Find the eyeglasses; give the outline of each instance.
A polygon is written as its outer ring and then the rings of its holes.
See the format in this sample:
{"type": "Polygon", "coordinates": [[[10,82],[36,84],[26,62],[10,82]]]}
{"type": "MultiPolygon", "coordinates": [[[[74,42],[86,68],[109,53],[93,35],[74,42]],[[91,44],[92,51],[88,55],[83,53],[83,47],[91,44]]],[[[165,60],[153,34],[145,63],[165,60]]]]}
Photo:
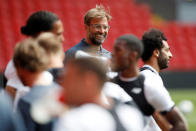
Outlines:
{"type": "Polygon", "coordinates": [[[99,30],[103,28],[103,29],[108,31],[110,28],[110,26],[109,25],[105,25],[101,24],[103,25],[99,24],[89,24],[89,26],[91,26],[97,30],[99,30]]]}

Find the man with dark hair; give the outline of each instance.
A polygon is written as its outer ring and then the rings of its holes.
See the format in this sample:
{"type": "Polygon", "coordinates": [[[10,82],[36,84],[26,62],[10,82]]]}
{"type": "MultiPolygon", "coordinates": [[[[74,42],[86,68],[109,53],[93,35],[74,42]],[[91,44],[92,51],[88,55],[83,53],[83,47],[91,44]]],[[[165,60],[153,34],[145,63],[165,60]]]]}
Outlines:
{"type": "MultiPolygon", "coordinates": [[[[174,104],[171,100],[167,101],[163,99],[163,95],[164,97],[167,92],[169,98],[169,94],[165,87],[161,78],[159,75],[160,70],[164,69],[168,67],[169,61],[172,57],[172,55],[170,51],[170,48],[167,42],[167,39],[162,31],[155,29],[150,29],[150,30],[144,33],[142,39],[144,48],[144,52],[142,56],[142,60],[144,61],[144,65],[141,69],[141,74],[143,75],[148,79],[155,84],[155,86],[153,90],[156,90],[160,92],[160,94],[156,94],[154,91],[156,97],[154,98],[161,99],[165,102],[165,105],[169,105],[163,110],[159,110],[164,117],[172,126],[170,130],[174,131],[178,131],[182,130],[183,131],[187,130],[187,126],[185,121],[183,117],[175,106],[174,104]],[[162,90],[165,90],[165,95],[164,93],[162,90]],[[169,103],[173,103],[173,104],[169,104],[169,103]]],[[[154,117],[155,117],[156,120],[156,114],[154,117]]]]}
{"type": "Polygon", "coordinates": [[[83,51],[92,53],[96,55],[103,56],[109,58],[111,54],[110,53],[109,51],[105,50],[102,46],[102,44],[106,38],[110,27],[109,28],[108,22],[109,22],[111,18],[110,14],[106,11],[102,5],[97,5],[96,8],[93,8],[88,11],[85,15],[84,20],[84,25],[86,34],[86,38],[81,40],[82,41],[70,49],[66,51],[65,56],[66,54],[66,60],[70,58],[74,58],[77,50],[81,50],[83,51]]]}
{"type": "MultiPolygon", "coordinates": [[[[56,40],[60,42],[60,44],[64,41],[63,32],[63,25],[61,21],[58,17],[58,16],[51,12],[45,11],[36,11],[38,12],[34,12],[31,16],[30,15],[26,22],[26,25],[21,27],[21,33],[33,39],[36,39],[41,33],[45,32],[49,32],[53,33],[56,37],[57,38],[56,40]]],[[[5,75],[5,82],[7,79],[6,86],[6,90],[12,97],[14,99],[16,94],[18,90],[22,90],[26,88],[24,86],[18,78],[17,74],[16,73],[15,67],[12,60],[10,60],[5,70],[4,77],[5,75]]]]}
{"type": "Polygon", "coordinates": [[[158,61],[156,62],[155,62],[153,66],[159,73],[159,71],[168,67],[169,61],[172,57],[172,55],[170,51],[169,44],[168,46],[167,40],[164,34],[164,33],[159,30],[155,29],[152,29],[147,32],[145,32],[142,39],[144,47],[144,52],[142,56],[142,60],[143,60],[145,64],[148,63],[150,63],[147,65],[151,65],[152,62],[149,61],[158,61]]]}
{"type": "Polygon", "coordinates": [[[37,37],[40,33],[45,32],[51,32],[58,36],[60,41],[63,42],[64,39],[63,34],[63,25],[61,21],[56,14],[53,13],[48,11],[38,11],[34,13],[27,19],[26,25],[21,27],[21,33],[24,35],[33,37],[37,37]]]}
{"type": "MultiPolygon", "coordinates": [[[[120,37],[116,40],[116,41],[114,46],[112,60],[112,68],[113,70],[118,72],[123,70],[124,69],[128,68],[130,65],[131,63],[133,69],[137,64],[138,63],[132,61],[139,61],[137,60],[141,57],[143,50],[143,45],[142,45],[140,40],[136,37],[132,35],[124,35],[120,37]],[[128,60],[131,59],[131,58],[127,58],[129,57],[130,54],[132,56],[132,59],[133,60],[128,60]],[[124,50],[125,48],[126,46],[126,50],[124,50]]],[[[133,71],[136,73],[137,75],[137,71],[133,71]]]]}
{"type": "MultiPolygon", "coordinates": [[[[143,45],[141,41],[135,36],[131,35],[125,35],[120,37],[116,40],[112,54],[112,69],[117,72],[119,72],[118,76],[113,79],[114,82],[118,84],[130,95],[141,110],[146,116],[152,116],[155,111],[164,112],[173,107],[174,103],[171,99],[168,93],[165,88],[157,87],[157,79],[152,80],[147,77],[140,75],[138,67],[138,61],[143,51],[143,45]]],[[[157,126],[158,125],[150,125],[152,123],[149,123],[149,125],[145,130],[155,131],[159,130],[157,126]]],[[[178,116],[174,115],[171,115],[171,119],[173,119],[178,116]]],[[[151,117],[149,117],[149,122],[151,122],[151,117]]]]}
{"type": "Polygon", "coordinates": [[[81,58],[68,60],[65,66],[65,71],[61,77],[59,82],[63,88],[63,92],[65,99],[65,104],[69,106],[70,110],[62,115],[56,125],[55,131],[71,131],[75,130],[80,131],[122,131],[129,130],[138,131],[143,130],[144,125],[145,121],[144,121],[142,113],[138,109],[133,106],[130,106],[108,97],[109,104],[104,102],[102,95],[102,90],[103,86],[106,81],[106,73],[107,69],[105,63],[104,63],[96,58],[89,57],[87,58],[81,58]]]}

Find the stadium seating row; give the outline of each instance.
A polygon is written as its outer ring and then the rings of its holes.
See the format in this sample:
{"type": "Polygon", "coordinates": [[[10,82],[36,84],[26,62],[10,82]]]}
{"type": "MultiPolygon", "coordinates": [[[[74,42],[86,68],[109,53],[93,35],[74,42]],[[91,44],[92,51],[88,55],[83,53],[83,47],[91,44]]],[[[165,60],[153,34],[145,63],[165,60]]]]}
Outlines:
{"type": "MultiPolygon", "coordinates": [[[[20,27],[26,23],[24,23],[30,14],[35,11],[42,10],[48,10],[53,12],[57,14],[63,22],[65,31],[64,34],[65,37],[64,48],[66,50],[79,42],[84,35],[83,18],[85,12],[89,9],[93,7],[97,4],[101,3],[105,6],[110,8],[110,11],[113,18],[110,24],[111,28],[107,39],[104,44],[105,48],[111,51],[115,38],[123,34],[132,33],[136,35],[141,38],[144,31],[152,27],[151,21],[151,17],[152,13],[150,9],[147,5],[143,4],[137,4],[129,0],[84,0],[64,0],[34,0],[30,1],[26,0],[1,0],[0,9],[0,33],[1,31],[0,40],[0,53],[1,57],[0,62],[0,70],[4,69],[8,61],[12,56],[14,47],[17,41],[24,39],[20,32],[20,27]]],[[[171,50],[173,53],[174,58],[170,64],[170,70],[187,70],[196,69],[196,61],[193,59],[196,58],[196,27],[185,25],[181,25],[175,22],[171,22],[160,28],[165,32],[171,46],[171,50]]]]}

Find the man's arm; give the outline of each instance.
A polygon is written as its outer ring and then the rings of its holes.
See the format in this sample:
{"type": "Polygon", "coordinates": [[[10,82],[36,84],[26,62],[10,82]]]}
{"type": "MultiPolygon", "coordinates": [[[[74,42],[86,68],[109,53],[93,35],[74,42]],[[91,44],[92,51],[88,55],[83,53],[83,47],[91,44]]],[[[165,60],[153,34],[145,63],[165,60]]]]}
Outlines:
{"type": "Polygon", "coordinates": [[[171,130],[172,131],[187,131],[188,129],[188,127],[187,123],[185,119],[181,113],[178,109],[177,107],[174,107],[172,110],[163,115],[169,123],[173,126],[171,130]]]}
{"type": "Polygon", "coordinates": [[[165,117],[158,112],[154,112],[153,117],[156,122],[161,129],[163,131],[170,131],[172,129],[172,125],[165,119],[165,117]]]}
{"type": "Polygon", "coordinates": [[[175,105],[170,96],[169,93],[163,85],[160,80],[155,77],[148,78],[150,77],[147,77],[145,83],[146,86],[145,91],[145,95],[148,102],[154,107],[157,112],[162,112],[163,116],[172,126],[171,131],[187,131],[187,125],[183,116],[177,109],[174,105],[175,105]],[[152,83],[152,78],[155,80],[152,83]]]}

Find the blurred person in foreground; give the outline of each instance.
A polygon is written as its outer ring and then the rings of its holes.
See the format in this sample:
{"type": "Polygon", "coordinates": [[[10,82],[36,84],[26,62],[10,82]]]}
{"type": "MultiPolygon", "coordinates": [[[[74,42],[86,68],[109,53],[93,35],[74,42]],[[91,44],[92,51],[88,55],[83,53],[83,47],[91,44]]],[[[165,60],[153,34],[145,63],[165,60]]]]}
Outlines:
{"type": "Polygon", "coordinates": [[[126,131],[124,130],[133,131],[142,131],[144,126],[145,122],[143,118],[143,114],[136,108],[133,106],[129,106],[118,101],[114,99],[108,97],[109,104],[105,103],[102,98],[102,88],[106,80],[106,73],[107,69],[105,64],[99,60],[95,58],[85,58],[71,59],[67,62],[65,66],[65,70],[61,77],[60,76],[59,82],[63,88],[63,92],[65,99],[64,103],[70,107],[69,111],[64,113],[57,122],[54,131],[71,131],[75,130],[80,131],[88,131],[86,130],[93,131],[126,131]]]}
{"type": "MultiPolygon", "coordinates": [[[[64,57],[63,49],[62,45],[60,41],[58,41],[58,37],[52,33],[51,33],[48,32],[40,34],[36,39],[28,39],[28,38],[24,41],[22,42],[29,41],[35,42],[33,43],[38,43],[39,46],[44,49],[48,56],[49,62],[47,65],[46,71],[42,72],[42,76],[46,83],[46,81],[51,84],[51,82],[56,80],[64,65],[63,63],[64,57]],[[49,70],[50,72],[50,73],[48,72],[49,70]],[[52,71],[54,72],[51,72],[52,71]]],[[[29,85],[25,85],[23,84],[25,83],[21,82],[22,88],[17,91],[16,96],[14,100],[14,111],[16,110],[19,99],[28,92],[30,91],[31,87],[27,86],[29,85]]],[[[21,81],[21,79],[19,77],[19,81],[21,81]]],[[[16,75],[18,76],[18,74],[16,75]]],[[[17,80],[16,82],[18,82],[17,80]]],[[[41,59],[41,56],[40,57],[41,59]]]]}
{"type": "MultiPolygon", "coordinates": [[[[54,34],[57,38],[61,45],[64,40],[63,33],[63,25],[61,21],[58,17],[58,16],[52,13],[53,12],[43,11],[36,11],[38,12],[34,12],[28,19],[26,23],[26,25],[21,27],[21,33],[26,36],[29,38],[27,39],[36,39],[41,33],[46,32],[50,32],[54,34]]],[[[21,92],[19,91],[28,91],[28,87],[25,87],[21,82],[17,75],[16,70],[14,65],[13,60],[10,60],[5,70],[5,71],[4,75],[7,80],[6,85],[6,91],[10,94],[13,99],[15,99],[15,96],[20,94],[21,92]]],[[[47,79],[50,79],[51,75],[47,72],[45,72],[45,76],[50,78],[47,79]]],[[[17,97],[16,99],[18,99],[17,97]]]]}
{"type": "MultiPolygon", "coordinates": [[[[185,120],[182,115],[174,104],[171,100],[169,101],[164,100],[163,98],[164,94],[169,94],[164,85],[162,79],[159,75],[160,71],[166,68],[168,68],[169,62],[172,57],[172,52],[171,54],[170,48],[167,42],[167,38],[165,36],[163,32],[157,29],[150,29],[150,30],[144,33],[142,39],[144,48],[144,52],[142,56],[142,59],[144,63],[144,65],[141,69],[140,73],[146,77],[147,78],[151,80],[151,83],[155,84],[156,86],[154,90],[158,90],[156,91],[161,93],[158,96],[154,91],[154,96],[158,97],[156,98],[158,99],[162,99],[165,101],[165,104],[170,103],[172,102],[173,104],[169,106],[169,104],[165,110],[160,110],[160,112],[164,117],[171,125],[170,129],[168,130],[177,131],[184,131],[188,130],[187,128],[187,124],[185,120]],[[165,90],[164,92],[162,91],[165,90]]],[[[156,119],[156,114],[155,117],[156,119]]]]}
{"type": "Polygon", "coordinates": [[[79,43],[70,49],[66,51],[65,56],[66,54],[66,60],[70,58],[74,58],[75,56],[76,51],[81,50],[85,52],[90,52],[97,55],[102,56],[109,58],[111,57],[111,53],[102,47],[102,44],[106,38],[108,34],[110,27],[108,23],[110,21],[111,17],[108,11],[104,9],[105,8],[101,5],[96,5],[96,7],[91,9],[85,14],[84,19],[84,26],[86,34],[86,37],[81,40],[80,43],[79,43]]]}
{"type": "Polygon", "coordinates": [[[101,61],[107,65],[107,73],[106,73],[108,81],[107,80],[104,84],[102,91],[103,100],[107,103],[110,103],[107,100],[106,96],[108,96],[116,99],[122,102],[127,103],[125,102],[130,102],[132,99],[120,86],[110,81],[109,80],[116,76],[118,74],[115,72],[111,72],[110,65],[110,59],[104,58],[106,57],[99,56],[78,50],[75,55],[75,57],[76,59],[81,58],[95,58],[101,61]]]}
{"type": "Polygon", "coordinates": [[[45,124],[39,124],[35,122],[32,118],[30,114],[30,108],[33,102],[39,99],[44,95],[51,89],[56,88],[58,88],[58,85],[44,76],[44,71],[47,70],[50,65],[54,65],[57,66],[57,62],[62,68],[63,64],[63,59],[64,54],[62,48],[62,46],[54,34],[50,33],[42,33],[36,40],[32,39],[27,39],[23,41],[16,45],[16,46],[13,59],[14,64],[16,68],[17,74],[23,85],[29,87],[29,91],[24,94],[19,101],[17,110],[18,109],[20,111],[24,120],[26,128],[29,131],[50,131],[52,128],[52,122],[45,124]]]}

